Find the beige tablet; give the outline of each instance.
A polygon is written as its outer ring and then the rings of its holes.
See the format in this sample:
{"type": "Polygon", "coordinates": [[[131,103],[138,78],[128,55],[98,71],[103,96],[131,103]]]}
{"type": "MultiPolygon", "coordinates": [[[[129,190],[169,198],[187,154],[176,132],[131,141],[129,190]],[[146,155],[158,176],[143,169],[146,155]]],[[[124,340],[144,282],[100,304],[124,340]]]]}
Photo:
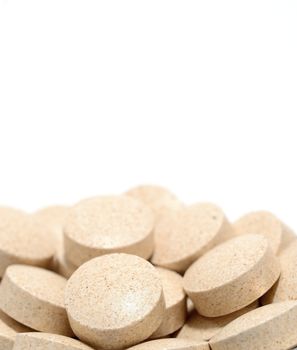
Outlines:
{"type": "Polygon", "coordinates": [[[178,338],[195,340],[198,341],[207,341],[219,332],[222,328],[235,319],[244,314],[250,311],[255,309],[259,306],[259,302],[257,301],[244,308],[226,316],[216,317],[206,317],[199,315],[196,311],[192,312],[192,313],[186,323],[183,327],[178,334],[178,338]]]}
{"type": "Polygon", "coordinates": [[[209,346],[207,342],[197,342],[189,340],[183,339],[169,338],[167,339],[163,339],[148,341],[150,342],[145,342],[130,348],[127,350],[210,350],[209,346]]]}
{"type": "Polygon", "coordinates": [[[4,312],[17,321],[33,329],[41,331],[73,336],[73,334],[69,324],[64,304],[64,291],[66,284],[66,279],[53,272],[41,268],[22,265],[10,265],[7,269],[0,285],[0,307],[4,312]]]}
{"type": "Polygon", "coordinates": [[[69,211],[69,207],[60,205],[55,205],[51,206],[45,207],[32,214],[38,219],[44,223],[44,225],[48,225],[56,235],[62,236],[63,231],[63,227],[66,221],[67,216],[69,211]]]}
{"type": "Polygon", "coordinates": [[[153,210],[157,218],[159,218],[168,212],[181,209],[184,205],[180,202],[176,196],[164,187],[153,185],[142,185],[133,188],[126,192],[126,194],[143,202],[153,210]]]}
{"type": "Polygon", "coordinates": [[[152,339],[156,338],[160,338],[170,334],[181,328],[184,324],[186,319],[186,295],[183,289],[183,280],[181,276],[175,272],[161,268],[157,268],[157,270],[162,282],[166,308],[162,323],[159,328],[155,331],[151,337],[152,339]]]}
{"type": "Polygon", "coordinates": [[[17,335],[15,343],[13,350],[93,350],[92,348],[81,342],[77,340],[67,337],[61,335],[45,333],[39,333],[33,332],[31,333],[25,333],[17,335]]]}
{"type": "Polygon", "coordinates": [[[260,235],[243,235],[232,239],[216,247],[197,260],[186,272],[184,279],[184,287],[186,292],[193,302],[198,313],[204,316],[210,317],[214,317],[226,315],[241,309],[261,297],[264,293],[268,291],[278,278],[280,274],[280,266],[278,261],[272,252],[270,245],[267,239],[260,235]]]}
{"type": "Polygon", "coordinates": [[[56,249],[56,252],[54,257],[53,262],[52,270],[59,274],[67,279],[70,277],[77,268],[77,266],[76,266],[69,261],[68,260],[65,255],[64,246],[64,242],[62,241],[61,240],[56,249]]]}
{"type": "Polygon", "coordinates": [[[288,246],[288,248],[282,251],[279,256],[281,267],[281,274],[279,279],[273,287],[263,296],[261,300],[263,304],[268,304],[282,301],[291,300],[297,300],[297,240],[288,246]]]}
{"type": "Polygon", "coordinates": [[[64,245],[66,257],[72,264],[78,266],[94,257],[110,253],[123,252],[137,255],[147,259],[152,255],[153,249],[153,231],[155,220],[153,212],[141,202],[127,196],[111,196],[107,197],[98,197],[85,200],[79,203],[70,210],[64,230],[64,245]]]}
{"type": "Polygon", "coordinates": [[[264,306],[245,314],[230,323],[215,336],[210,341],[211,350],[245,350],[249,349],[256,350],[261,350],[265,349],[274,350],[281,350],[290,349],[297,345],[297,301],[288,301],[264,306]]]}
{"type": "Polygon", "coordinates": [[[0,312],[0,349],[3,350],[12,350],[15,340],[17,333],[26,332],[32,331],[29,328],[17,322],[1,311],[0,312]]]}
{"type": "Polygon", "coordinates": [[[138,343],[145,340],[155,332],[162,322],[165,311],[165,303],[163,293],[162,282],[156,269],[147,261],[137,256],[122,253],[105,255],[91,260],[81,266],[69,279],[66,287],[65,300],[66,307],[71,326],[74,332],[80,339],[96,348],[111,349],[121,349],[138,343]]]}
{"type": "Polygon", "coordinates": [[[279,249],[278,254],[279,254],[284,250],[288,248],[289,246],[290,245],[296,241],[297,241],[297,236],[295,232],[287,225],[283,223],[283,232],[281,245],[279,249]]]}
{"type": "Polygon", "coordinates": [[[38,222],[34,217],[21,211],[9,208],[0,207],[0,277],[2,277],[8,265],[20,263],[44,267],[47,267],[51,265],[53,256],[55,251],[54,239],[47,227],[45,227],[38,222]]]}
{"type": "Polygon", "coordinates": [[[152,260],[153,264],[177,271],[182,273],[198,258],[210,249],[232,236],[232,229],[223,212],[215,205],[207,203],[197,204],[185,208],[174,213],[169,213],[161,218],[155,229],[155,248],[152,260]]]}
{"type": "Polygon", "coordinates": [[[274,253],[277,253],[282,243],[283,235],[284,228],[282,222],[275,216],[271,213],[266,211],[255,211],[247,214],[243,216],[234,223],[234,230],[237,235],[248,234],[260,234],[267,238],[271,245],[271,247],[274,253]]]}

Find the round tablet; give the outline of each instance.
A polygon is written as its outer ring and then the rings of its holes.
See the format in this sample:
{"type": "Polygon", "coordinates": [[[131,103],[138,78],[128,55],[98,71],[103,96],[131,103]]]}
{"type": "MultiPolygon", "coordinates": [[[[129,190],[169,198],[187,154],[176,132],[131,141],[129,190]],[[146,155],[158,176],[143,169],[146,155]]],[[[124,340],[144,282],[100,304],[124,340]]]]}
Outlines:
{"type": "Polygon", "coordinates": [[[163,337],[172,333],[179,329],[184,325],[186,318],[186,295],[183,289],[183,280],[181,276],[175,272],[161,268],[157,268],[157,270],[162,282],[166,308],[162,323],[159,328],[155,331],[151,337],[152,339],[159,338],[163,337]]]}
{"type": "Polygon", "coordinates": [[[67,259],[63,250],[58,252],[56,258],[56,265],[55,271],[59,274],[67,279],[69,279],[72,274],[76,271],[77,267],[67,260],[67,259]]]}
{"type": "Polygon", "coordinates": [[[283,229],[282,240],[281,245],[278,251],[278,255],[279,254],[296,241],[297,241],[297,236],[295,232],[287,225],[283,223],[283,229]]]}
{"type": "Polygon", "coordinates": [[[63,230],[69,210],[69,207],[64,206],[60,205],[55,205],[46,207],[39,210],[33,214],[35,218],[39,221],[41,225],[48,227],[48,229],[52,234],[55,241],[55,253],[52,264],[50,267],[52,270],[61,274],[65,272],[67,276],[67,265],[63,257],[64,253],[62,255],[60,251],[64,251],[63,244],[63,230]],[[60,269],[62,273],[59,271],[60,269]]]}
{"type": "Polygon", "coordinates": [[[183,339],[170,338],[166,339],[161,339],[145,342],[135,346],[128,349],[126,350],[210,350],[209,345],[205,342],[197,342],[189,340],[183,339]]]}
{"type": "Polygon", "coordinates": [[[121,349],[138,343],[149,337],[161,324],[165,310],[165,305],[161,280],[155,268],[148,262],[140,257],[121,253],[105,255],[89,261],[76,270],[68,281],[65,296],[65,302],[71,326],[75,334],[83,341],[95,347],[101,347],[105,349],[121,349]]]}
{"type": "Polygon", "coordinates": [[[53,272],[54,271],[67,279],[72,275],[77,268],[76,266],[69,261],[67,259],[65,255],[63,242],[60,242],[59,247],[58,245],[57,251],[54,258],[53,268],[53,272]]]}
{"type": "Polygon", "coordinates": [[[184,205],[180,202],[176,196],[167,189],[160,186],[152,185],[142,185],[133,188],[126,192],[126,196],[127,195],[140,200],[143,202],[153,210],[157,218],[159,218],[163,215],[169,211],[182,209],[184,205]]]}
{"type": "Polygon", "coordinates": [[[263,304],[268,304],[276,302],[284,301],[289,300],[297,300],[297,272],[296,268],[297,264],[297,240],[286,249],[280,253],[279,258],[281,266],[281,274],[279,279],[273,287],[263,296],[261,300],[263,304]]]}
{"type": "Polygon", "coordinates": [[[196,341],[207,341],[219,332],[222,328],[235,319],[244,314],[250,311],[255,309],[259,306],[259,302],[257,301],[248,306],[231,314],[224,316],[218,317],[214,317],[210,318],[199,315],[196,311],[193,312],[183,327],[178,334],[178,338],[195,340],[196,341]]]}
{"type": "Polygon", "coordinates": [[[157,224],[154,231],[155,237],[155,248],[152,260],[154,264],[177,271],[182,273],[198,258],[217,244],[229,238],[232,234],[232,229],[221,209],[212,204],[206,203],[189,206],[174,213],[169,213],[161,218],[157,224]]]}
{"type": "Polygon", "coordinates": [[[267,238],[271,245],[271,247],[274,253],[277,253],[281,245],[282,241],[283,230],[283,226],[282,222],[271,213],[264,211],[259,211],[255,212],[252,212],[243,216],[234,223],[234,230],[237,235],[248,234],[260,234],[267,238]]]}
{"type": "Polygon", "coordinates": [[[1,311],[0,312],[0,349],[3,350],[12,350],[14,345],[15,339],[17,333],[25,332],[29,332],[31,330],[30,329],[23,325],[17,322],[1,311]]]}
{"type": "Polygon", "coordinates": [[[210,317],[214,317],[226,315],[236,311],[248,305],[260,297],[271,288],[278,278],[280,274],[280,266],[278,261],[272,252],[270,245],[267,239],[260,235],[243,235],[232,239],[216,247],[197,260],[186,272],[184,279],[184,287],[186,292],[193,302],[198,313],[204,316],[210,317]]]}
{"type": "Polygon", "coordinates": [[[66,221],[67,215],[68,215],[69,207],[60,205],[54,205],[52,206],[46,207],[38,210],[38,211],[34,213],[37,219],[41,220],[44,224],[44,225],[48,225],[57,236],[62,236],[63,231],[63,227],[66,221]]]}
{"type": "Polygon", "coordinates": [[[44,267],[47,267],[51,264],[55,249],[54,240],[49,233],[48,229],[40,224],[34,217],[21,211],[9,208],[0,207],[0,277],[2,277],[7,267],[12,264],[20,263],[44,267]]]}
{"type": "Polygon", "coordinates": [[[83,263],[93,258],[104,254],[121,252],[134,254],[147,259],[151,256],[153,249],[153,229],[155,220],[153,212],[141,202],[127,196],[111,196],[109,197],[98,197],[82,201],[72,208],[67,218],[67,222],[64,229],[64,237],[65,251],[67,259],[75,265],[79,266],[83,263]]]}
{"type": "Polygon", "coordinates": [[[33,332],[31,333],[25,333],[17,335],[15,343],[13,350],[74,350],[93,350],[92,348],[86,345],[79,341],[65,336],[47,333],[41,333],[33,332]]]}
{"type": "Polygon", "coordinates": [[[230,323],[215,336],[210,341],[211,350],[244,350],[248,349],[259,350],[267,349],[271,350],[290,349],[297,345],[297,301],[288,301],[264,306],[245,314],[230,323]]]}
{"type": "Polygon", "coordinates": [[[21,265],[10,265],[7,269],[0,285],[0,308],[11,317],[21,323],[33,329],[40,331],[49,332],[66,335],[73,335],[68,320],[64,304],[64,292],[66,284],[66,279],[50,271],[36,267],[21,265]]]}

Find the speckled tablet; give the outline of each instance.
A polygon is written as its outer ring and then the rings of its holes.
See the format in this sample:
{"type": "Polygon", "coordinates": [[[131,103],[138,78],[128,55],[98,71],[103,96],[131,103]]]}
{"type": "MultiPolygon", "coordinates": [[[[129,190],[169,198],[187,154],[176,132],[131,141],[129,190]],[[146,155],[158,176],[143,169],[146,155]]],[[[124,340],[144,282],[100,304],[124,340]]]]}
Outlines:
{"type": "Polygon", "coordinates": [[[0,207],[0,277],[2,277],[8,265],[20,263],[44,267],[50,266],[55,250],[54,241],[47,228],[42,226],[34,217],[21,211],[15,209],[0,207]]]}
{"type": "Polygon", "coordinates": [[[211,350],[245,350],[249,349],[256,350],[264,350],[262,349],[277,350],[290,349],[297,345],[297,301],[288,301],[264,306],[245,314],[230,323],[215,336],[210,341],[211,350]]]}
{"type": "Polygon", "coordinates": [[[183,281],[182,277],[178,274],[176,272],[161,268],[157,268],[157,270],[162,282],[165,301],[166,308],[162,323],[159,328],[155,331],[151,337],[152,339],[159,338],[163,337],[172,333],[179,329],[184,325],[186,318],[186,295],[183,289],[183,281]]]}
{"type": "Polygon", "coordinates": [[[183,327],[178,334],[178,338],[195,340],[198,341],[207,341],[219,332],[222,328],[235,319],[242,315],[255,309],[259,306],[259,302],[257,301],[244,308],[226,316],[216,317],[206,317],[199,315],[196,311],[192,312],[192,313],[186,323],[183,327]]]}
{"type": "Polygon", "coordinates": [[[52,264],[50,269],[68,278],[71,274],[77,267],[72,268],[72,264],[67,261],[64,257],[63,228],[66,222],[66,219],[69,212],[69,207],[61,205],[54,205],[52,206],[45,207],[37,211],[33,214],[35,218],[39,221],[41,225],[46,226],[53,236],[55,240],[55,252],[52,264]]]}
{"type": "Polygon", "coordinates": [[[70,210],[64,230],[64,243],[66,258],[73,264],[78,266],[94,257],[110,253],[123,252],[137,255],[147,259],[151,256],[153,249],[153,231],[155,220],[152,210],[141,202],[127,196],[111,196],[107,197],[98,197],[85,200],[79,203],[70,210]]]}
{"type": "Polygon", "coordinates": [[[71,326],[75,334],[83,341],[96,348],[101,347],[105,349],[121,349],[138,343],[148,338],[161,324],[165,311],[165,303],[163,293],[162,282],[156,269],[147,261],[137,256],[123,253],[119,254],[111,254],[92,259],[77,269],[68,281],[65,294],[65,303],[71,326]]]}
{"type": "Polygon", "coordinates": [[[22,265],[10,265],[7,269],[0,285],[0,308],[11,317],[21,323],[35,330],[73,336],[73,333],[69,324],[64,304],[64,291],[66,284],[66,279],[53,272],[41,268],[22,265]]]}
{"type": "Polygon", "coordinates": [[[168,338],[169,339],[164,339],[154,340],[147,342],[145,342],[130,348],[127,350],[210,350],[209,346],[207,342],[198,342],[184,339],[168,338]]]}
{"type": "Polygon", "coordinates": [[[280,265],[277,259],[272,252],[270,245],[267,239],[260,235],[243,235],[232,239],[214,248],[199,259],[187,270],[184,279],[184,287],[186,292],[193,302],[198,313],[204,316],[211,317],[223,316],[239,310],[255,301],[271,288],[278,278],[280,274],[280,265]]]}
{"type": "Polygon", "coordinates": [[[297,236],[295,232],[293,231],[291,227],[284,223],[282,223],[283,225],[283,229],[282,240],[278,253],[279,254],[297,240],[297,236]]]}
{"type": "Polygon", "coordinates": [[[175,213],[169,213],[161,218],[155,229],[155,248],[152,260],[153,264],[180,272],[184,272],[193,262],[207,251],[228,238],[232,237],[232,228],[222,211],[215,205],[208,203],[203,203],[190,206],[175,213]]]}
{"type": "Polygon", "coordinates": [[[17,333],[26,332],[32,331],[29,328],[17,322],[1,311],[0,312],[0,349],[3,350],[12,350],[15,340],[17,333]]]}
{"type": "Polygon", "coordinates": [[[54,258],[53,270],[57,273],[66,278],[67,280],[72,275],[77,268],[76,266],[69,261],[67,259],[65,255],[63,242],[62,241],[58,247],[57,246],[57,251],[54,258]]]}
{"type": "Polygon", "coordinates": [[[182,209],[184,205],[181,202],[175,195],[165,188],[160,186],[152,185],[142,185],[133,188],[126,192],[126,196],[127,195],[140,200],[143,202],[153,210],[157,218],[159,218],[165,214],[169,211],[182,209]]]}
{"type": "Polygon", "coordinates": [[[261,298],[262,304],[268,304],[282,301],[291,300],[297,300],[297,241],[288,246],[288,248],[281,252],[279,256],[281,267],[281,274],[279,279],[275,285],[261,298]]]}
{"type": "Polygon", "coordinates": [[[63,228],[64,225],[69,211],[69,207],[61,205],[55,205],[51,206],[45,207],[41,209],[34,213],[35,217],[44,223],[44,225],[48,225],[56,235],[62,236],[63,228]]]}
{"type": "Polygon", "coordinates": [[[271,247],[274,253],[277,253],[282,243],[283,236],[283,232],[284,228],[282,223],[276,216],[269,212],[265,211],[255,211],[247,214],[243,216],[234,223],[234,230],[237,235],[248,234],[260,234],[267,238],[271,245],[271,247]]]}
{"type": "Polygon", "coordinates": [[[67,337],[60,335],[45,333],[39,333],[33,332],[31,333],[25,333],[17,335],[15,343],[13,350],[93,350],[92,348],[81,342],[77,340],[67,337]]]}

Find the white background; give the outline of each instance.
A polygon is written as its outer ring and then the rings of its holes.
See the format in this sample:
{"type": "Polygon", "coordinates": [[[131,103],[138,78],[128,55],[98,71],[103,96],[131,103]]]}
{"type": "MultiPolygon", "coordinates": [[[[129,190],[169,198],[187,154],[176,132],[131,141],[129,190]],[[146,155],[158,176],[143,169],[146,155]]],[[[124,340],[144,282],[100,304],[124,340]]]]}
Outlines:
{"type": "Polygon", "coordinates": [[[249,210],[267,209],[272,211],[297,230],[297,0],[265,1],[174,1],[152,0],[148,1],[28,0],[0,0],[0,203],[32,210],[51,204],[60,203],[71,204],[83,197],[104,193],[119,193],[138,183],[157,183],[167,186],[188,203],[207,200],[219,203],[232,220],[249,210]]]}

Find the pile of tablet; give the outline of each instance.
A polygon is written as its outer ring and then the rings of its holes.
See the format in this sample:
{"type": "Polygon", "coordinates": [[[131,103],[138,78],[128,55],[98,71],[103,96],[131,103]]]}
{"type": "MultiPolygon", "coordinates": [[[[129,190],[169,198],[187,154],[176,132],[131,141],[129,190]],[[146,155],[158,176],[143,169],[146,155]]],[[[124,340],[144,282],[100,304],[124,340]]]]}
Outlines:
{"type": "Polygon", "coordinates": [[[163,187],[143,185],[132,189],[121,195],[92,197],[83,200],[71,207],[58,206],[46,208],[32,214],[6,207],[0,209],[0,350],[77,350],[81,349],[114,350],[126,349],[141,350],[234,350],[259,349],[282,350],[291,349],[297,345],[297,237],[286,225],[270,212],[261,211],[250,213],[231,223],[220,208],[210,202],[186,205],[163,187]]]}

